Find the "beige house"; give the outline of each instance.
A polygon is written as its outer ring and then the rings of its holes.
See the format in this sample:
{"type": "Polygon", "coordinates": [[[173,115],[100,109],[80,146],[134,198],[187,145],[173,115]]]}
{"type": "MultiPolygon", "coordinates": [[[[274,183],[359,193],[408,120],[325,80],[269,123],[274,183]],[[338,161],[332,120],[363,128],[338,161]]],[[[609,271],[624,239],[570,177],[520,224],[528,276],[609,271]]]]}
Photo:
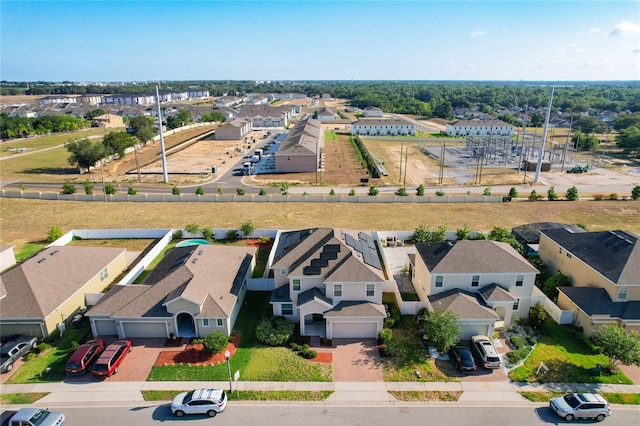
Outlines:
{"type": "Polygon", "coordinates": [[[231,334],[246,292],[246,279],[250,278],[255,264],[255,248],[199,245],[171,249],[141,284],[114,286],[85,314],[90,318],[93,336],[117,336],[121,338],[146,337],[168,338],[172,336],[179,337],[204,337],[216,331],[227,335],[231,334]]]}
{"type": "Polygon", "coordinates": [[[408,121],[401,119],[368,118],[351,123],[351,134],[354,135],[380,136],[393,135],[416,135],[415,125],[408,121]]]}
{"type": "Polygon", "coordinates": [[[3,273],[0,277],[2,292],[0,299],[0,329],[3,336],[15,334],[42,337],[47,336],[81,309],[86,308],[85,293],[101,293],[127,266],[125,249],[64,246],[50,246],[23,263],[3,273]]]}
{"type": "Polygon", "coordinates": [[[328,228],[315,228],[282,233],[275,248],[275,257],[272,266],[275,288],[272,293],[270,301],[275,316],[282,316],[300,324],[300,335],[325,337],[329,339],[340,338],[375,338],[382,329],[386,313],[381,301],[385,280],[380,262],[377,243],[371,235],[362,232],[353,234],[328,228]]]}
{"type": "Polygon", "coordinates": [[[244,119],[237,118],[226,123],[219,127],[215,131],[215,140],[241,140],[249,134],[253,129],[252,122],[244,119]]]}
{"type": "Polygon", "coordinates": [[[571,287],[559,287],[558,306],[565,310],[574,310],[574,323],[583,330],[586,336],[590,336],[603,325],[614,323],[626,329],[640,331],[640,249],[639,236],[622,230],[610,231],[574,233],[566,229],[554,229],[541,231],[539,251],[540,258],[548,265],[550,274],[562,273],[570,279],[571,287]]]}
{"type": "Polygon", "coordinates": [[[10,245],[2,245],[0,248],[0,272],[5,270],[11,267],[16,264],[16,260],[13,248],[16,246],[10,245]]]}
{"type": "Polygon", "coordinates": [[[487,136],[491,135],[512,136],[515,134],[515,126],[498,119],[480,120],[475,119],[473,120],[460,120],[454,123],[448,123],[445,127],[445,134],[452,136],[487,136]]]}
{"type": "Polygon", "coordinates": [[[111,114],[104,114],[99,116],[94,117],[92,121],[92,126],[94,127],[109,128],[124,127],[124,122],[122,117],[117,115],[111,114]]]}
{"type": "Polygon", "coordinates": [[[456,315],[463,330],[462,340],[478,334],[492,336],[494,330],[501,327],[508,328],[515,318],[528,316],[529,309],[534,303],[532,293],[538,271],[512,247],[506,243],[483,240],[461,240],[463,241],[416,244],[417,254],[409,257],[412,282],[420,300],[427,301],[427,309],[432,310],[438,307],[450,310],[456,315]]]}
{"type": "Polygon", "coordinates": [[[370,107],[366,107],[363,111],[363,116],[366,117],[382,117],[383,115],[383,111],[381,108],[373,106],[368,106],[370,107]]]}
{"type": "Polygon", "coordinates": [[[320,153],[324,146],[324,133],[320,121],[309,118],[299,121],[279,145],[277,150],[274,155],[276,164],[276,173],[315,172],[318,166],[320,153]]]}

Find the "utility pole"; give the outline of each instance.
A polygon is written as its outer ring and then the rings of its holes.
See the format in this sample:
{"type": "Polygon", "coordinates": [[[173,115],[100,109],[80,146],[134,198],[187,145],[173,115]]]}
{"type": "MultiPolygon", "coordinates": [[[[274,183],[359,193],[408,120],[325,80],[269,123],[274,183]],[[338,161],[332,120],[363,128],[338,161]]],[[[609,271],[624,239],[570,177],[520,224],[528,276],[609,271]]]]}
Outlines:
{"type": "Polygon", "coordinates": [[[541,171],[542,161],[544,155],[544,151],[546,139],[547,129],[550,117],[553,96],[554,90],[554,86],[551,86],[551,88],[548,107],[546,112],[546,116],[543,128],[543,132],[536,170],[534,181],[534,183],[539,183],[540,171],[541,171]]]}
{"type": "Polygon", "coordinates": [[[520,170],[522,167],[522,159],[523,157],[524,147],[526,139],[526,128],[528,120],[528,104],[527,104],[524,111],[522,128],[523,132],[522,145],[520,151],[519,162],[517,170],[517,171],[519,175],[520,170]]]}
{"type": "Polygon", "coordinates": [[[405,150],[405,162],[404,177],[404,181],[403,185],[406,186],[406,182],[407,166],[408,162],[407,160],[408,150],[408,146],[405,150]]]}
{"type": "Polygon", "coordinates": [[[400,163],[399,180],[398,182],[400,183],[402,180],[402,169],[403,151],[403,144],[401,141],[400,163]]]}
{"type": "Polygon", "coordinates": [[[157,108],[159,132],[161,149],[161,153],[163,172],[163,182],[168,184],[168,175],[166,161],[166,156],[164,139],[163,132],[162,117],[160,103],[159,89],[157,85],[156,86],[157,108]]]}
{"type": "Polygon", "coordinates": [[[564,170],[565,161],[569,143],[570,141],[570,137],[572,126],[573,116],[573,112],[571,115],[570,121],[570,125],[569,130],[567,134],[567,139],[563,152],[561,166],[561,172],[565,171],[564,170]]]}

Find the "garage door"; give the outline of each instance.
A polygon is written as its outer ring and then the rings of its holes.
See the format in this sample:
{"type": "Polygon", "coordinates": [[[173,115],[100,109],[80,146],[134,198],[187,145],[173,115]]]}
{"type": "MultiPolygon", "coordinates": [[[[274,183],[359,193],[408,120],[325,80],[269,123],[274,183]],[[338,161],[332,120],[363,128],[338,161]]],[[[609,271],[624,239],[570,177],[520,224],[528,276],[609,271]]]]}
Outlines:
{"type": "Polygon", "coordinates": [[[461,339],[462,340],[470,340],[472,336],[477,335],[488,335],[488,331],[489,325],[479,325],[475,324],[473,325],[469,325],[461,324],[463,333],[461,339]]]}
{"type": "Polygon", "coordinates": [[[124,337],[128,338],[139,337],[155,337],[166,338],[168,337],[165,323],[156,323],[137,322],[133,323],[123,323],[124,337]]]}
{"type": "Polygon", "coordinates": [[[115,320],[95,320],[94,322],[96,330],[98,336],[114,336],[118,334],[117,331],[115,320]]]}
{"type": "Polygon", "coordinates": [[[332,338],[377,338],[377,322],[334,322],[332,325],[332,338]]]}

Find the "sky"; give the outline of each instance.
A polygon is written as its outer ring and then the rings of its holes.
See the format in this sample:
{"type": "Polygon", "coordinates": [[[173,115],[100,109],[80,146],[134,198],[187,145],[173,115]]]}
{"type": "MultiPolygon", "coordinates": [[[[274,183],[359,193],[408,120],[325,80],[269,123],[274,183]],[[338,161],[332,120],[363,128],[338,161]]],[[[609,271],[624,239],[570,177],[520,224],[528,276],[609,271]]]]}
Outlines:
{"type": "Polygon", "coordinates": [[[556,81],[640,80],[640,0],[563,0],[383,1],[214,1],[62,1],[0,0],[0,79],[10,81],[56,81],[97,82],[171,80],[494,80],[556,81]]]}

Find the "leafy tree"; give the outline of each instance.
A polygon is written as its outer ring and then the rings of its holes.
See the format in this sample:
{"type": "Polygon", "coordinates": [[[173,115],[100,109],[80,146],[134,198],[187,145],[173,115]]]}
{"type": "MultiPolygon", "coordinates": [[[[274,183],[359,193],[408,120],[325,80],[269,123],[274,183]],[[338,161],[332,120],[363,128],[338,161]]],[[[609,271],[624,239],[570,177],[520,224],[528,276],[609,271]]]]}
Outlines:
{"type": "Polygon", "coordinates": [[[616,144],[626,152],[624,153],[636,153],[640,151],[640,127],[632,126],[621,130],[617,136],[616,134],[616,144]]]}
{"type": "Polygon", "coordinates": [[[635,113],[630,115],[622,115],[614,119],[612,123],[614,129],[619,132],[622,130],[632,126],[634,126],[640,130],[640,113],[635,113]]]}
{"type": "Polygon", "coordinates": [[[524,253],[524,248],[522,244],[518,241],[515,238],[507,228],[502,227],[494,226],[488,237],[489,240],[504,242],[509,244],[521,253],[524,253]]]}
{"type": "Polygon", "coordinates": [[[532,191],[528,198],[530,202],[531,201],[538,201],[538,195],[536,190],[532,190],[532,191]]]}
{"type": "Polygon", "coordinates": [[[575,201],[579,199],[579,195],[578,190],[574,185],[573,187],[569,188],[566,193],[566,198],[570,201],[575,201]]]}
{"type": "Polygon", "coordinates": [[[93,194],[93,192],[94,186],[92,182],[88,180],[85,180],[83,183],[84,191],[85,189],[85,194],[89,195],[93,194]]]}
{"type": "Polygon", "coordinates": [[[105,186],[105,193],[108,195],[112,195],[116,194],[117,191],[116,188],[113,184],[109,183],[108,182],[105,186]]]}
{"type": "Polygon", "coordinates": [[[182,122],[181,121],[179,117],[175,116],[171,115],[173,116],[167,116],[165,121],[168,129],[175,129],[181,127],[182,122]]]}
{"type": "Polygon", "coordinates": [[[191,235],[198,235],[200,231],[200,227],[198,224],[194,223],[190,223],[185,226],[185,231],[191,235]]]}
{"type": "Polygon", "coordinates": [[[509,197],[513,198],[517,198],[518,196],[518,192],[516,188],[514,187],[512,187],[509,192],[509,197]]]}
{"type": "Polygon", "coordinates": [[[125,150],[130,147],[134,146],[136,142],[134,138],[125,132],[111,132],[104,136],[102,143],[105,147],[107,154],[117,154],[119,158],[123,158],[125,154],[125,150]]]}
{"type": "Polygon", "coordinates": [[[190,110],[182,109],[178,111],[178,118],[179,118],[181,122],[181,126],[184,126],[192,122],[192,118],[190,110]]]}
{"type": "Polygon", "coordinates": [[[135,135],[141,143],[145,144],[152,140],[154,136],[154,132],[152,128],[150,127],[144,127],[146,128],[142,128],[135,133],[135,135]]]}
{"type": "Polygon", "coordinates": [[[533,113],[531,116],[531,124],[533,127],[537,127],[541,126],[544,122],[545,121],[545,117],[540,113],[533,113]]]}
{"type": "Polygon", "coordinates": [[[196,338],[195,343],[199,343],[203,344],[205,352],[209,354],[215,354],[219,353],[226,348],[229,342],[229,338],[225,335],[220,332],[214,332],[203,338],[197,339],[196,338]]]}
{"type": "Polygon", "coordinates": [[[536,255],[532,255],[527,258],[530,264],[536,268],[540,272],[536,276],[535,280],[535,284],[538,288],[542,289],[544,286],[545,280],[547,276],[548,272],[548,267],[545,262],[540,259],[540,257],[536,255]]]}
{"type": "Polygon", "coordinates": [[[529,314],[527,318],[527,324],[535,330],[541,330],[546,320],[548,319],[548,315],[543,306],[540,302],[536,302],[536,304],[529,309],[529,314]]]}
{"type": "Polygon", "coordinates": [[[615,324],[608,324],[602,326],[593,336],[594,343],[601,348],[602,353],[609,358],[609,364],[608,368],[615,373],[617,364],[632,365],[640,366],[640,343],[638,334],[635,330],[628,333],[623,328],[619,327],[615,324]]]}
{"type": "Polygon", "coordinates": [[[47,241],[48,243],[52,243],[63,236],[62,230],[58,227],[56,226],[52,226],[48,232],[47,235],[47,241]]]}
{"type": "Polygon", "coordinates": [[[421,184],[417,187],[416,194],[418,196],[424,196],[425,190],[425,188],[423,184],[421,184]]]}
{"type": "Polygon", "coordinates": [[[211,240],[213,237],[213,232],[211,228],[207,227],[206,227],[202,229],[201,230],[203,238],[207,240],[211,240]]]}
{"type": "Polygon", "coordinates": [[[469,239],[471,230],[470,230],[469,226],[465,223],[462,228],[457,229],[456,232],[456,236],[458,240],[467,240],[469,239]]]}
{"type": "Polygon", "coordinates": [[[293,322],[289,321],[283,317],[278,317],[280,316],[262,320],[256,327],[255,331],[256,339],[262,343],[272,346],[281,346],[287,343],[292,336],[294,331],[295,325],[293,322]]]}
{"type": "Polygon", "coordinates": [[[600,143],[599,139],[596,136],[584,134],[578,131],[579,132],[575,132],[571,139],[575,147],[587,150],[590,150],[595,147],[600,143]]]}
{"type": "Polygon", "coordinates": [[[203,188],[202,187],[198,187],[195,192],[196,195],[204,195],[204,193],[205,193],[203,188]]]}
{"type": "Polygon", "coordinates": [[[408,195],[407,191],[405,187],[401,187],[396,190],[395,195],[402,196],[408,196],[408,195]]]}
{"type": "Polygon", "coordinates": [[[135,135],[140,129],[147,128],[154,128],[156,125],[156,119],[150,116],[144,115],[140,115],[135,117],[130,118],[128,123],[128,127],[132,129],[135,135]]]}
{"type": "Polygon", "coordinates": [[[180,195],[181,193],[181,192],[180,188],[175,185],[172,188],[172,194],[175,195],[180,195]]]}
{"type": "Polygon", "coordinates": [[[71,154],[68,158],[69,164],[76,165],[81,168],[87,169],[89,171],[95,164],[105,156],[105,146],[100,142],[92,143],[89,139],[85,138],[83,139],[70,141],[65,144],[67,151],[71,154]]]}
{"type": "Polygon", "coordinates": [[[421,318],[423,326],[424,338],[434,346],[439,353],[445,353],[459,341],[459,337],[462,332],[462,328],[458,323],[458,319],[454,313],[441,307],[437,307],[435,310],[426,312],[421,318]]]}
{"type": "Polygon", "coordinates": [[[61,194],[70,195],[68,194],[73,194],[76,192],[76,188],[75,185],[67,181],[66,180],[62,186],[62,189],[60,193],[61,194]]]}
{"type": "Polygon", "coordinates": [[[640,185],[637,185],[632,189],[631,196],[633,200],[637,200],[640,199],[640,185]]]}
{"type": "Polygon", "coordinates": [[[551,201],[556,200],[558,197],[557,192],[556,194],[555,187],[553,186],[551,186],[547,192],[548,199],[551,201]]]}
{"type": "Polygon", "coordinates": [[[94,109],[85,113],[84,118],[87,120],[91,120],[96,117],[106,114],[106,111],[103,109],[94,109]]]}
{"type": "Polygon", "coordinates": [[[254,225],[249,221],[242,223],[240,227],[240,231],[244,234],[245,238],[249,238],[253,233],[255,229],[254,225]]]}
{"type": "Polygon", "coordinates": [[[226,239],[230,241],[234,241],[238,239],[239,237],[238,231],[235,229],[229,229],[226,233],[226,239]]]}
{"type": "Polygon", "coordinates": [[[488,187],[484,189],[483,194],[485,196],[490,196],[492,194],[491,187],[488,187]]]}
{"type": "Polygon", "coordinates": [[[570,286],[571,284],[569,278],[563,274],[559,273],[552,276],[548,278],[542,289],[543,293],[548,297],[553,300],[557,299],[558,292],[557,287],[562,286],[570,286]]]}
{"type": "Polygon", "coordinates": [[[442,242],[446,240],[446,234],[447,230],[446,226],[439,226],[436,230],[432,231],[429,227],[424,225],[420,225],[415,229],[414,233],[410,239],[415,243],[438,242],[442,242]]]}
{"type": "Polygon", "coordinates": [[[587,135],[589,135],[593,133],[600,128],[600,124],[596,117],[591,116],[587,115],[582,115],[575,120],[574,119],[573,127],[579,130],[587,135]]]}
{"type": "Polygon", "coordinates": [[[129,194],[127,195],[135,195],[137,194],[137,190],[136,189],[132,187],[128,187],[127,193],[129,194]]]}
{"type": "Polygon", "coordinates": [[[379,190],[376,186],[372,185],[369,188],[368,195],[371,196],[376,196],[379,194],[379,190]]]}

